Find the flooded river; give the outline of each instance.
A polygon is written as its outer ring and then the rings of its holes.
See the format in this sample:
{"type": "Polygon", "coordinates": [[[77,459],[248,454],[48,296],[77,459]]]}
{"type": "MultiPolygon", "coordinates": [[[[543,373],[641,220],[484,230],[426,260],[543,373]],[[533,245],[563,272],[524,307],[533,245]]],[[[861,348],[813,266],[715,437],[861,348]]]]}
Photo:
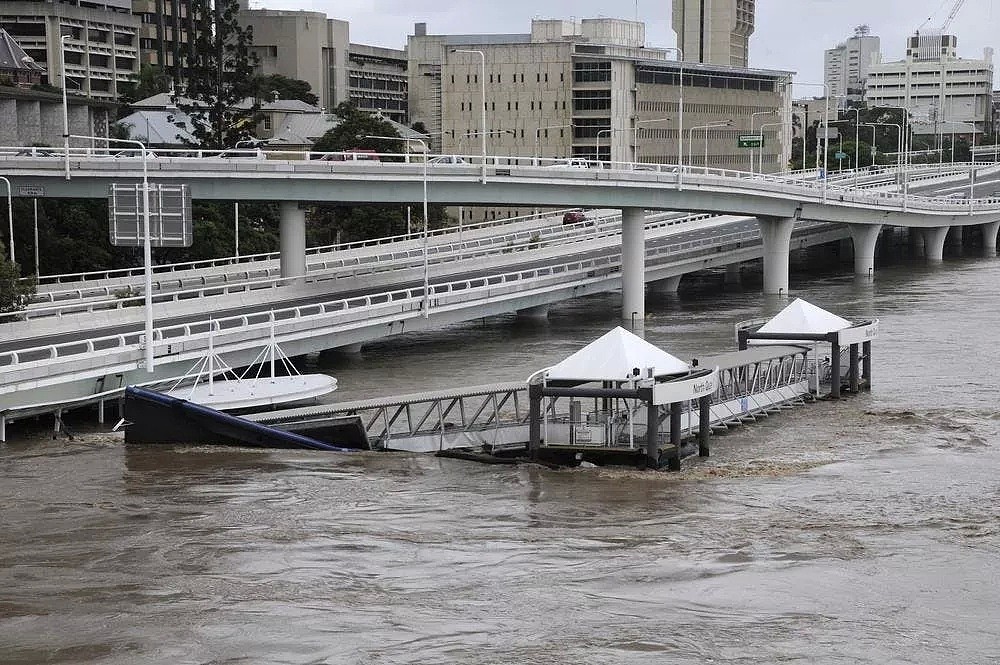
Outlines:
{"type": "MultiPolygon", "coordinates": [[[[881,269],[874,286],[837,273],[792,275],[793,293],[847,318],[880,317],[882,333],[874,346],[874,391],[859,397],[804,406],[713,439],[712,458],[687,460],[680,474],[601,469],[555,471],[534,467],[489,467],[423,455],[226,450],[203,447],[126,449],[115,435],[79,432],[75,440],[52,440],[42,426],[0,449],[0,663],[130,663],[238,663],[538,663],[986,663],[1000,661],[1000,378],[1000,260],[966,256],[935,267],[903,259],[881,269]]],[[[601,296],[562,304],[543,324],[494,319],[373,344],[360,356],[322,360],[340,381],[340,400],[523,378],[617,326],[617,296],[601,296]]],[[[785,302],[708,281],[673,298],[649,299],[646,338],[681,358],[732,349],[734,322],[779,311],[785,302]]]]}

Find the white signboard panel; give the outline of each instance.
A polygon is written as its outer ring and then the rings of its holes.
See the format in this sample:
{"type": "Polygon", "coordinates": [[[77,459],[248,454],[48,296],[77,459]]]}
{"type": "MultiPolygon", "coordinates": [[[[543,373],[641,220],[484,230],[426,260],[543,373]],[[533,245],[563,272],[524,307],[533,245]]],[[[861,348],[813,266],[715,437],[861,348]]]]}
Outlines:
{"type": "Polygon", "coordinates": [[[710,374],[688,379],[655,384],[653,388],[653,403],[657,405],[669,404],[691,400],[715,393],[719,385],[717,367],[710,374]]]}
{"type": "MultiPolygon", "coordinates": [[[[193,241],[192,207],[190,190],[186,184],[151,184],[149,194],[150,239],[152,247],[189,247],[193,241]]],[[[111,185],[109,199],[109,231],[111,244],[118,246],[142,246],[144,242],[143,192],[141,183],[115,184],[111,185]]]]}
{"type": "Polygon", "coordinates": [[[865,326],[855,327],[844,329],[838,332],[838,336],[840,345],[848,345],[870,341],[876,337],[878,333],[878,319],[865,326]]]}

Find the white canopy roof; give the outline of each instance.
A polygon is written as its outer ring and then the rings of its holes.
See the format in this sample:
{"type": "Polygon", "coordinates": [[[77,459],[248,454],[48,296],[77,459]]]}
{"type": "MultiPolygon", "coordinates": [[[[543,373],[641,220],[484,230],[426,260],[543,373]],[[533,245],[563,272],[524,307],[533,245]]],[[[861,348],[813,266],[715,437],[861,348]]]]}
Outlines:
{"type": "MultiPolygon", "coordinates": [[[[851,322],[801,299],[796,299],[756,331],[763,333],[796,333],[823,334],[841,330],[852,326],[851,322]]],[[[774,340],[749,340],[753,344],[764,344],[801,343],[801,342],[774,340]]]]}
{"type": "Polygon", "coordinates": [[[633,378],[633,369],[638,368],[644,377],[646,368],[652,367],[656,376],[690,371],[689,365],[621,327],[617,327],[544,372],[547,380],[604,381],[623,381],[633,378]]]}

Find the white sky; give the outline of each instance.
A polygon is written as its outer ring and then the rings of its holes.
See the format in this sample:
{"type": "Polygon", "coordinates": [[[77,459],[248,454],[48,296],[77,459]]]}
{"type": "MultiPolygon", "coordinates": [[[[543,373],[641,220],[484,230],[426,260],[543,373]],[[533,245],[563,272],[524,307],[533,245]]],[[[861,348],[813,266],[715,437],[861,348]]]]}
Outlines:
{"type": "MultiPolygon", "coordinates": [[[[673,46],[677,41],[670,22],[672,0],[321,0],[250,0],[253,8],[323,11],[328,17],[350,21],[351,42],[398,48],[403,48],[415,22],[426,22],[430,34],[528,33],[531,18],[582,18],[613,17],[644,20],[648,46],[673,46]]],[[[855,25],[870,24],[873,35],[880,36],[883,55],[887,61],[903,58],[906,37],[931,17],[928,28],[940,28],[955,0],[757,0],[756,30],[750,41],[751,67],[797,71],[798,81],[823,81],[823,52],[852,35],[855,25]]],[[[960,57],[981,59],[984,47],[1000,48],[1000,0],[967,0],[948,31],[957,35],[960,57]]],[[[821,94],[821,90],[804,88],[795,95],[821,94]]]]}

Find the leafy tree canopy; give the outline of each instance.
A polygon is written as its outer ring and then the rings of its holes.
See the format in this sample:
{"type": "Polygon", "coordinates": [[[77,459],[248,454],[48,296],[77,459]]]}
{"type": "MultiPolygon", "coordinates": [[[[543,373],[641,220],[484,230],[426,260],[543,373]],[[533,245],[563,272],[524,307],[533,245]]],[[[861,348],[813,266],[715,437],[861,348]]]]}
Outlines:
{"type": "MultiPolygon", "coordinates": [[[[192,36],[192,54],[188,62],[188,78],[186,90],[174,93],[173,101],[190,119],[190,130],[195,140],[187,142],[208,149],[222,149],[235,146],[237,142],[250,137],[259,108],[259,102],[246,103],[248,99],[255,100],[255,79],[252,73],[257,59],[248,51],[252,41],[252,28],[242,28],[237,21],[238,0],[190,0],[188,11],[201,19],[196,22],[198,28],[192,36]]],[[[178,121],[174,124],[183,128],[185,123],[178,121]]]]}
{"type": "Polygon", "coordinates": [[[380,136],[395,137],[399,136],[394,127],[384,120],[359,110],[350,103],[340,103],[332,112],[339,120],[339,124],[324,134],[312,149],[318,152],[334,152],[357,149],[374,150],[381,153],[401,153],[405,149],[401,140],[365,138],[372,136],[380,136]]]}
{"type": "Polygon", "coordinates": [[[119,110],[119,117],[128,114],[130,106],[134,103],[160,93],[168,92],[171,88],[171,79],[159,66],[148,64],[143,64],[140,69],[138,76],[123,84],[119,96],[120,105],[119,110]]]}
{"type": "Polygon", "coordinates": [[[315,106],[319,104],[319,98],[311,90],[310,84],[305,81],[291,78],[278,74],[262,75],[256,77],[257,97],[266,101],[272,98],[273,93],[277,92],[280,99],[290,99],[299,100],[315,106]]]}

